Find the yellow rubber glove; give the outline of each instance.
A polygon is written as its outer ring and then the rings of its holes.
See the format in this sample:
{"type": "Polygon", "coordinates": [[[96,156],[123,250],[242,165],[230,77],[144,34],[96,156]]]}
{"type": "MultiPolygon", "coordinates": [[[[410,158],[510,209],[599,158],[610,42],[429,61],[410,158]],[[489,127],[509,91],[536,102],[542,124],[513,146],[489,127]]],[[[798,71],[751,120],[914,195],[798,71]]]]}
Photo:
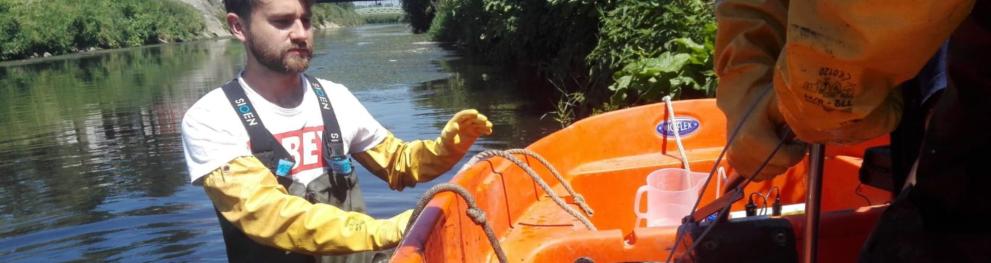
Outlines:
{"type": "Polygon", "coordinates": [[[818,143],[856,143],[890,133],[898,124],[902,111],[901,92],[891,92],[897,86],[916,75],[960,23],[970,12],[974,0],[864,0],[848,1],[826,0],[791,1],[788,11],[786,43],[777,61],[777,73],[773,78],[782,116],[802,141],[818,143]]]}
{"type": "Polygon", "coordinates": [[[488,121],[487,117],[472,109],[459,111],[446,125],[437,139],[433,140],[419,140],[406,143],[390,134],[381,143],[366,151],[352,155],[357,161],[374,174],[388,183],[391,189],[399,190],[417,185],[416,183],[429,181],[449,170],[461,159],[478,137],[492,134],[492,123],[488,121]]]}
{"type": "Polygon", "coordinates": [[[278,184],[273,174],[255,157],[240,157],[206,176],[203,180],[203,187],[217,209],[226,219],[256,242],[283,250],[314,255],[323,254],[337,254],[384,249],[394,247],[401,240],[412,212],[411,209],[387,220],[377,220],[367,215],[355,212],[347,212],[326,204],[311,204],[302,198],[289,195],[284,187],[278,184]]]}
{"type": "MultiPolygon", "coordinates": [[[[778,133],[784,122],[778,112],[776,100],[771,87],[773,68],[779,52],[785,41],[784,25],[787,12],[787,1],[781,0],[753,1],[741,0],[725,0],[716,5],[716,13],[718,26],[715,55],[715,70],[720,79],[717,91],[717,105],[727,117],[727,136],[742,121],[745,113],[751,106],[755,107],[749,118],[745,122],[727,153],[728,161],[740,175],[751,176],[779,142],[781,137],[778,133]],[[765,93],[764,97],[758,101],[761,93],[765,93]]],[[[805,149],[803,144],[787,144],[774,155],[755,180],[763,180],[786,172],[788,168],[795,165],[804,157],[805,149]]]]}

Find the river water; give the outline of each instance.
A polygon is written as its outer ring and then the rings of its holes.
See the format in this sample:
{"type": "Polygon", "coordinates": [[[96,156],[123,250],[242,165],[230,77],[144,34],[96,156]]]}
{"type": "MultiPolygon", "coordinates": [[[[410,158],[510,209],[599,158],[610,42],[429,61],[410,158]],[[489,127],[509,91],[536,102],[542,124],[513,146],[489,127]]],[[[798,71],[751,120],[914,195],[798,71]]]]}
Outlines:
{"type": "MultiPolygon", "coordinates": [[[[180,122],[185,110],[201,96],[235,76],[243,64],[244,48],[235,40],[210,40],[0,64],[0,262],[105,261],[226,261],[222,236],[211,204],[201,188],[190,185],[181,147],[180,122]]],[[[495,125],[493,136],[479,140],[468,155],[484,150],[522,147],[560,127],[552,120],[542,117],[546,102],[532,101],[525,86],[509,75],[462,58],[432,42],[425,35],[410,35],[405,25],[372,25],[317,33],[315,55],[308,73],[347,85],[375,118],[401,139],[434,139],[450,116],[463,108],[476,108],[490,117],[495,125]]],[[[359,168],[360,181],[371,215],[381,218],[412,208],[424,190],[453,176],[451,172],[431,182],[400,192],[390,191],[384,182],[359,168]]]]}

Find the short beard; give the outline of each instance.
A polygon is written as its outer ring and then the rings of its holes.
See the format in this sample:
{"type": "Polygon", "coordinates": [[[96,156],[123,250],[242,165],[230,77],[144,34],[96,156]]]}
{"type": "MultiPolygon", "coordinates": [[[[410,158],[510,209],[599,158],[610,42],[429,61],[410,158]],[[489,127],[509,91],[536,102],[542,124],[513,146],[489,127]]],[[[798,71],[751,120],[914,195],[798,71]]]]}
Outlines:
{"type": "Polygon", "coordinates": [[[312,49],[310,45],[306,44],[297,44],[281,50],[265,49],[259,48],[253,43],[247,47],[261,64],[270,70],[281,73],[302,73],[308,68],[309,62],[312,55],[312,49]],[[306,53],[298,55],[296,54],[289,55],[289,49],[305,49],[306,53]]]}

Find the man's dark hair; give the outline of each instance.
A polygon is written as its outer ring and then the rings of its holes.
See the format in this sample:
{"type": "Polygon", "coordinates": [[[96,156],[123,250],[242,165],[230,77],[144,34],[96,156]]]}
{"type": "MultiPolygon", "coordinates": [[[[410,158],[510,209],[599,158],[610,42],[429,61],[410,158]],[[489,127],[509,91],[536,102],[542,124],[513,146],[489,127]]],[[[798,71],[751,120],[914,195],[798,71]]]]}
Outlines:
{"type": "MultiPolygon", "coordinates": [[[[256,6],[260,4],[260,0],[224,0],[224,5],[227,13],[234,13],[241,17],[246,19],[249,18],[252,11],[256,6]]],[[[312,6],[316,2],[313,0],[306,0],[307,3],[312,6]]]]}
{"type": "Polygon", "coordinates": [[[224,5],[227,13],[234,13],[243,18],[249,18],[254,7],[259,4],[259,0],[224,0],[224,5]]]}

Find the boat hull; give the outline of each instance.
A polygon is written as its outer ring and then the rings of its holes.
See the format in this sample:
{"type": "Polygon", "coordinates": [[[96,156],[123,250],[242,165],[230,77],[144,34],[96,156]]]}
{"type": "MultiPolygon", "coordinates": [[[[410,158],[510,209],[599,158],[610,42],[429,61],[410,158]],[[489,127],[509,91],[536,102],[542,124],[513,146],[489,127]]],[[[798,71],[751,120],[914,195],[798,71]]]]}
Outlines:
{"type": "MultiPolygon", "coordinates": [[[[581,194],[594,211],[589,217],[599,231],[591,231],[553,202],[522,170],[506,160],[495,158],[479,162],[454,177],[451,182],[465,187],[477,200],[510,262],[574,262],[581,258],[599,262],[660,261],[668,257],[674,242],[677,227],[646,227],[638,223],[633,210],[634,195],[650,172],[662,168],[680,168],[682,164],[672,132],[679,129],[692,169],[709,173],[726,142],[726,120],[711,99],[674,102],[677,119],[684,122],[696,122],[665,130],[666,106],[661,103],[610,112],[588,118],[547,136],[527,147],[550,161],[577,192],[581,194]]],[[[823,193],[819,258],[824,262],[854,262],[861,245],[883,209],[889,200],[890,193],[858,183],[858,173],[864,148],[888,143],[885,137],[860,144],[827,148],[823,193]]],[[[427,206],[395,253],[392,262],[479,262],[496,260],[484,232],[465,215],[465,202],[451,194],[437,195],[427,206]]],[[[806,160],[772,180],[752,183],[746,187],[746,193],[770,191],[772,187],[780,187],[783,204],[804,203],[806,160]]],[[[574,197],[569,195],[545,167],[531,157],[520,156],[570,205],[577,209],[574,197]]],[[[783,216],[791,223],[800,249],[804,214],[783,216]]],[[[704,204],[716,199],[716,183],[709,183],[702,200],[704,204]]],[[[732,211],[743,210],[745,199],[734,203],[732,211]]],[[[724,161],[718,164],[732,174],[732,168],[724,161]]]]}

